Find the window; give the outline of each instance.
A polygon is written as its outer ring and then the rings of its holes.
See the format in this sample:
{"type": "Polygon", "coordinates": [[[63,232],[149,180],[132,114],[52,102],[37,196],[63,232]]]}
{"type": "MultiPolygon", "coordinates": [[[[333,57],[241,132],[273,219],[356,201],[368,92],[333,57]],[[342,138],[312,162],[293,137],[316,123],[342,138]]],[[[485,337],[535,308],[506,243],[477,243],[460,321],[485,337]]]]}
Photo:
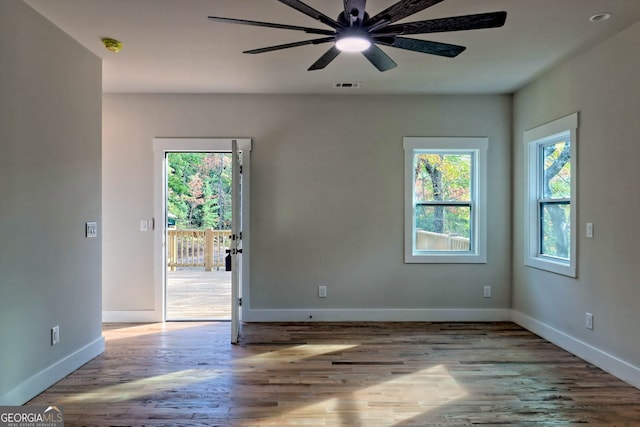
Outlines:
{"type": "Polygon", "coordinates": [[[405,153],[405,263],[486,263],[486,153],[488,146],[488,138],[448,138],[408,137],[403,140],[405,153]]]}
{"type": "Polygon", "coordinates": [[[527,216],[526,223],[528,227],[525,264],[534,267],[557,273],[575,277],[576,239],[576,131],[578,123],[578,114],[576,113],[524,132],[524,139],[528,147],[528,181],[527,216]]]}

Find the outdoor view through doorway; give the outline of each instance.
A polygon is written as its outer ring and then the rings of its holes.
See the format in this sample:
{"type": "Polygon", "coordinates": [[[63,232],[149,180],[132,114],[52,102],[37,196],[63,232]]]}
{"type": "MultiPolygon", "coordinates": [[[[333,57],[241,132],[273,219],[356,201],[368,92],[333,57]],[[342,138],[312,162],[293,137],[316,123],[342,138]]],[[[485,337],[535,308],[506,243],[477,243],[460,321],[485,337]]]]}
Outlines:
{"type": "Polygon", "coordinates": [[[223,152],[166,152],[166,208],[167,212],[166,255],[165,319],[169,321],[190,320],[231,320],[231,272],[228,264],[227,251],[231,245],[232,205],[232,154],[223,152]]]}

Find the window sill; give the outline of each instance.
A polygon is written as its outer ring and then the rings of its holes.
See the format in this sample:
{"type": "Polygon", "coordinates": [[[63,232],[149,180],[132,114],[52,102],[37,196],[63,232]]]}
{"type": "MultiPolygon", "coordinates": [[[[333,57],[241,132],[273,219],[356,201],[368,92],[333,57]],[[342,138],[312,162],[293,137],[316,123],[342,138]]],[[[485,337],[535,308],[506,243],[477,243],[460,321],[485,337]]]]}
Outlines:
{"type": "Polygon", "coordinates": [[[550,259],[543,258],[537,257],[527,257],[525,261],[525,265],[538,269],[570,277],[576,277],[576,271],[575,264],[561,262],[550,259]]]}
{"type": "Polygon", "coordinates": [[[460,254],[436,254],[414,255],[410,254],[405,256],[405,264],[416,264],[420,263],[425,264],[486,264],[486,256],[475,254],[464,255],[460,254]]]}

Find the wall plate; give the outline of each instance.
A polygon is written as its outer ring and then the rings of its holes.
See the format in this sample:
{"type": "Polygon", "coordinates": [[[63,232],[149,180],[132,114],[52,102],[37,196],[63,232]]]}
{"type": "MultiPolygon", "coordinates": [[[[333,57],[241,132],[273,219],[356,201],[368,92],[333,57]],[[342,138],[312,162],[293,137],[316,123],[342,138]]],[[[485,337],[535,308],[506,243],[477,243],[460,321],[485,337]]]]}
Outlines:
{"type": "Polygon", "coordinates": [[[87,238],[93,238],[97,237],[97,222],[93,221],[91,222],[86,222],[85,227],[85,234],[87,238]]]}

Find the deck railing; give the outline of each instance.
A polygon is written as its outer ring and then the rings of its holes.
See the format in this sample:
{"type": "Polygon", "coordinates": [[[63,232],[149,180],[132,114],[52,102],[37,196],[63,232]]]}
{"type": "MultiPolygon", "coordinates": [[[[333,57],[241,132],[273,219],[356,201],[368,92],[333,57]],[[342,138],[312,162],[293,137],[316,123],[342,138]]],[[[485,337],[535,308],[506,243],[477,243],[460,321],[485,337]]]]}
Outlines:
{"type": "MultiPolygon", "coordinates": [[[[211,229],[199,230],[189,230],[169,229],[167,233],[167,265],[170,271],[174,271],[179,267],[204,267],[206,271],[211,271],[215,268],[219,269],[225,267],[226,250],[230,247],[231,230],[215,230],[211,229]]],[[[466,251],[470,249],[468,238],[452,235],[430,232],[422,230],[416,230],[416,250],[466,251]]]]}
{"type": "Polygon", "coordinates": [[[416,230],[416,249],[419,250],[464,251],[469,251],[470,249],[469,239],[460,236],[437,233],[420,230],[416,230]]]}
{"type": "Polygon", "coordinates": [[[204,267],[206,271],[211,271],[215,268],[218,269],[225,267],[225,263],[226,249],[230,247],[231,230],[215,230],[211,229],[199,230],[189,230],[169,229],[167,232],[167,266],[170,271],[174,271],[178,267],[204,267]]]}

